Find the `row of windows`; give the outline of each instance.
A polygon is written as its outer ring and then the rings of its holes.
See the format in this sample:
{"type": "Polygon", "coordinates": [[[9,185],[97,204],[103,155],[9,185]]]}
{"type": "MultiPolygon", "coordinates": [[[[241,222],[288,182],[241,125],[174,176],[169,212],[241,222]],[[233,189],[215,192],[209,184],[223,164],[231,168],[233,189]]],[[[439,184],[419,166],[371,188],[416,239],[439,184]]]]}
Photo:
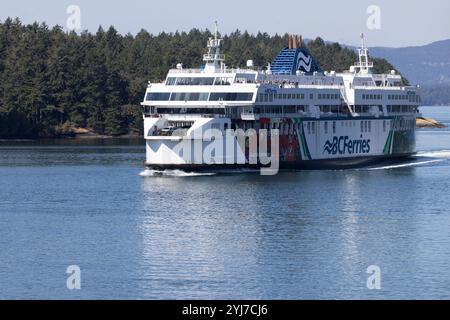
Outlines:
{"type": "MultiPolygon", "coordinates": [[[[302,113],[307,111],[307,107],[304,105],[295,105],[289,106],[277,105],[263,106],[259,105],[254,107],[254,113],[259,114],[283,114],[302,113]]],[[[319,108],[321,113],[330,114],[336,114],[340,113],[344,114],[348,114],[348,108],[336,105],[320,105],[319,108]]],[[[368,106],[367,109],[368,112],[368,106]]]]}
{"type": "MultiPolygon", "coordinates": [[[[410,130],[414,129],[416,125],[416,121],[413,119],[404,120],[406,119],[400,119],[402,120],[395,121],[383,120],[383,132],[392,129],[396,131],[403,131],[410,130]]],[[[360,133],[372,133],[372,125],[373,125],[371,120],[361,120],[360,123],[360,133]]],[[[336,129],[337,125],[334,120],[330,126],[328,122],[323,122],[324,133],[327,134],[332,131],[333,134],[336,134],[336,129]]],[[[316,134],[316,122],[307,122],[307,126],[306,124],[308,134],[316,134]]],[[[341,127],[349,128],[356,127],[356,121],[340,121],[341,127]]]]}
{"type": "MultiPolygon", "coordinates": [[[[308,121],[304,123],[306,134],[316,134],[320,127],[320,124],[323,124],[323,129],[325,134],[331,133],[336,134],[337,130],[338,123],[336,121],[330,122],[327,121],[323,122],[308,121]]],[[[383,120],[383,132],[392,129],[399,131],[409,130],[414,129],[416,124],[414,120],[403,120],[395,121],[383,120]]],[[[269,124],[264,124],[260,127],[263,129],[276,129],[280,130],[280,134],[293,134],[295,130],[301,130],[301,124],[273,123],[269,124]]],[[[344,128],[349,128],[356,127],[358,121],[360,123],[360,129],[361,133],[371,133],[372,131],[373,124],[371,120],[367,120],[357,121],[351,120],[353,121],[340,121],[340,126],[344,128]]]]}
{"type": "Polygon", "coordinates": [[[172,93],[171,97],[170,98],[171,101],[207,101],[209,93],[172,93]]]}
{"type": "Polygon", "coordinates": [[[212,77],[181,77],[175,78],[177,77],[168,77],[166,83],[167,86],[176,86],[174,85],[180,86],[185,85],[193,86],[204,85],[208,86],[217,85],[231,85],[233,78],[231,77],[216,77],[218,78],[212,77]]]}
{"type": "Polygon", "coordinates": [[[329,100],[331,99],[336,100],[341,98],[340,94],[318,94],[318,99],[320,100],[324,99],[329,100]]]}
{"type": "Polygon", "coordinates": [[[406,95],[388,95],[388,99],[391,100],[404,100],[404,101],[408,100],[408,96],[406,95]]]}
{"type": "Polygon", "coordinates": [[[417,108],[418,107],[413,106],[397,105],[388,105],[387,108],[388,112],[393,113],[411,113],[416,112],[417,108]]]}
{"type": "Polygon", "coordinates": [[[170,98],[170,93],[148,93],[146,97],[146,101],[168,101],[170,98]]]}
{"type": "Polygon", "coordinates": [[[410,94],[408,95],[388,95],[388,99],[391,100],[396,100],[413,102],[420,103],[421,101],[421,100],[420,96],[414,94],[410,94]]]}
{"type": "Polygon", "coordinates": [[[209,101],[252,101],[253,97],[253,93],[197,93],[193,92],[185,93],[158,93],[152,92],[147,94],[146,101],[209,101]]]}
{"type": "MultiPolygon", "coordinates": [[[[420,96],[414,95],[388,95],[388,99],[391,100],[397,100],[413,102],[420,102],[420,96]]],[[[380,94],[363,94],[362,97],[363,100],[382,100],[382,95],[380,94]]]]}
{"type": "Polygon", "coordinates": [[[301,100],[305,99],[305,94],[301,94],[299,93],[295,94],[291,93],[287,94],[283,94],[265,93],[260,93],[262,94],[258,94],[257,99],[258,102],[272,102],[275,100],[273,99],[282,100],[301,100]]]}
{"type": "Polygon", "coordinates": [[[205,114],[209,115],[213,114],[218,115],[225,115],[227,111],[223,108],[157,108],[155,113],[162,114],[205,114]]]}
{"type": "Polygon", "coordinates": [[[330,114],[330,113],[335,114],[340,113],[344,114],[348,114],[348,108],[344,106],[345,107],[338,105],[322,105],[318,107],[320,108],[321,113],[330,114]]]}
{"type": "Polygon", "coordinates": [[[363,100],[382,100],[382,95],[380,94],[375,94],[377,95],[371,94],[363,94],[362,97],[363,100]]]}
{"type": "Polygon", "coordinates": [[[283,114],[305,112],[306,108],[306,107],[302,105],[298,106],[286,106],[279,105],[275,106],[255,106],[254,111],[254,113],[259,114],[278,114],[285,113],[283,114]]]}
{"type": "MultiPolygon", "coordinates": [[[[281,100],[304,100],[305,98],[305,94],[303,93],[285,93],[281,94],[271,93],[260,93],[257,97],[257,101],[260,102],[272,102],[276,99],[281,100]]],[[[323,100],[338,100],[342,97],[341,96],[340,94],[326,93],[328,94],[319,94],[317,95],[318,99],[323,100]]],[[[310,93],[312,94],[309,94],[309,99],[312,100],[314,99],[314,94],[310,93]]]]}
{"type": "Polygon", "coordinates": [[[253,93],[238,93],[235,92],[231,93],[211,93],[210,96],[209,101],[252,101],[253,97],[253,93]]]}

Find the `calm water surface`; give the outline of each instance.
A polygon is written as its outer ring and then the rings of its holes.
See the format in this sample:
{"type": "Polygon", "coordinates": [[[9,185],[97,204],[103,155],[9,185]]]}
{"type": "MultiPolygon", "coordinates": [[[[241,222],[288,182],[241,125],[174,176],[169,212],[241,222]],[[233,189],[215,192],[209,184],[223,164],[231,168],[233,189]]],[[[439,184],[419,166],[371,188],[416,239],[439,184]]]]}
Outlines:
{"type": "MultiPolygon", "coordinates": [[[[284,172],[274,177],[264,177],[251,173],[238,173],[210,176],[187,176],[175,171],[172,176],[154,177],[143,171],[144,149],[142,141],[49,141],[14,143],[0,143],[0,299],[121,299],[386,299],[450,299],[450,132],[449,128],[441,130],[422,130],[418,132],[419,155],[411,162],[395,166],[384,166],[361,170],[308,172],[284,172]],[[80,265],[82,290],[70,292],[66,287],[66,267],[80,265]],[[382,290],[368,291],[366,268],[371,265],[380,266],[382,274],[382,290]]],[[[422,108],[424,113],[450,125],[450,108],[422,108]]]]}

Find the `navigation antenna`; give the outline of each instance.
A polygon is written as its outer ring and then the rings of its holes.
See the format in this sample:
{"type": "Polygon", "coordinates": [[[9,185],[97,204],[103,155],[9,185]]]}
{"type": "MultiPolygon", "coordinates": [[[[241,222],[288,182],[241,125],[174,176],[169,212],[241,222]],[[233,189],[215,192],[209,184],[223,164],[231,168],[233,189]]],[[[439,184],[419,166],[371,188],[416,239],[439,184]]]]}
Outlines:
{"type": "Polygon", "coordinates": [[[359,65],[356,67],[359,67],[359,72],[362,74],[368,74],[370,73],[370,69],[373,68],[373,63],[369,62],[369,53],[368,55],[369,50],[368,49],[365,45],[365,37],[363,33],[361,33],[361,48],[357,51],[359,51],[359,65]]]}
{"type": "Polygon", "coordinates": [[[215,21],[215,35],[214,33],[215,37],[215,40],[219,39],[218,38],[218,23],[219,22],[215,21]]]}
{"type": "Polygon", "coordinates": [[[225,58],[220,52],[220,48],[223,40],[218,38],[218,24],[215,20],[215,25],[214,38],[210,37],[208,41],[207,47],[209,52],[203,56],[203,60],[206,64],[205,65],[204,72],[218,72],[224,67],[223,63],[225,58]]]}

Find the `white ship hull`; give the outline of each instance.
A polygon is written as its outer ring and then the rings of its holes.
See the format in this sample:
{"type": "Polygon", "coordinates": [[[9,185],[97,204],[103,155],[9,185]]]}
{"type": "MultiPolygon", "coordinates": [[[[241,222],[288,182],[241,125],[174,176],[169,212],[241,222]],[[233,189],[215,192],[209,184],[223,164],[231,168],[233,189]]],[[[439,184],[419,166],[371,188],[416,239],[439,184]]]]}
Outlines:
{"type": "MultiPolygon", "coordinates": [[[[279,138],[279,160],[280,168],[314,169],[329,168],[345,168],[361,166],[384,161],[398,159],[410,156],[416,152],[415,139],[415,116],[404,116],[375,119],[371,118],[345,119],[285,119],[285,123],[280,125],[279,138]]],[[[244,144],[233,136],[222,131],[222,135],[216,135],[214,139],[197,134],[202,127],[197,127],[197,131],[191,131],[187,136],[154,137],[148,136],[146,142],[146,166],[158,169],[194,169],[250,167],[260,167],[260,164],[252,164],[250,159],[248,138],[244,144]]],[[[202,122],[207,124],[215,121],[211,119],[202,122]]],[[[270,153],[270,142],[268,148],[270,153]]]]}

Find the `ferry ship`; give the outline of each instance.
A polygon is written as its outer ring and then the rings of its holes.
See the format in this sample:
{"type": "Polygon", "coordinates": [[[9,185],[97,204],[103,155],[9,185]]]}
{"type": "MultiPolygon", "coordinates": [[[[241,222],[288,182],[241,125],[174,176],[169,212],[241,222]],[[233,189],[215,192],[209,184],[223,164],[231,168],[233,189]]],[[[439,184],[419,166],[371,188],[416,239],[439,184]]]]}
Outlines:
{"type": "Polygon", "coordinates": [[[358,61],[345,72],[323,71],[302,41],[302,37],[290,35],[288,46],[282,50],[268,66],[262,70],[254,67],[252,60],[247,61],[247,67],[237,69],[227,68],[221,49],[223,39],[218,38],[217,28],[214,36],[208,39],[207,52],[203,57],[204,65],[198,69],[185,69],[181,63],[174,69],[169,71],[164,83],[149,83],[143,101],[144,134],[146,142],[146,167],[156,170],[174,169],[189,170],[199,170],[222,168],[262,167],[262,163],[255,163],[249,148],[249,141],[227,133],[239,130],[268,133],[267,155],[277,155],[280,169],[325,169],[350,168],[370,165],[389,160],[401,160],[416,153],[416,119],[421,100],[418,86],[405,86],[400,75],[393,71],[388,74],[373,74],[369,54],[362,35],[358,61]],[[279,144],[276,149],[271,146],[271,139],[276,134],[279,144]],[[203,155],[211,151],[211,159],[205,160],[203,155]],[[217,134],[204,134],[212,129],[217,134]],[[211,143],[216,143],[216,148],[212,152],[211,143]]]}

